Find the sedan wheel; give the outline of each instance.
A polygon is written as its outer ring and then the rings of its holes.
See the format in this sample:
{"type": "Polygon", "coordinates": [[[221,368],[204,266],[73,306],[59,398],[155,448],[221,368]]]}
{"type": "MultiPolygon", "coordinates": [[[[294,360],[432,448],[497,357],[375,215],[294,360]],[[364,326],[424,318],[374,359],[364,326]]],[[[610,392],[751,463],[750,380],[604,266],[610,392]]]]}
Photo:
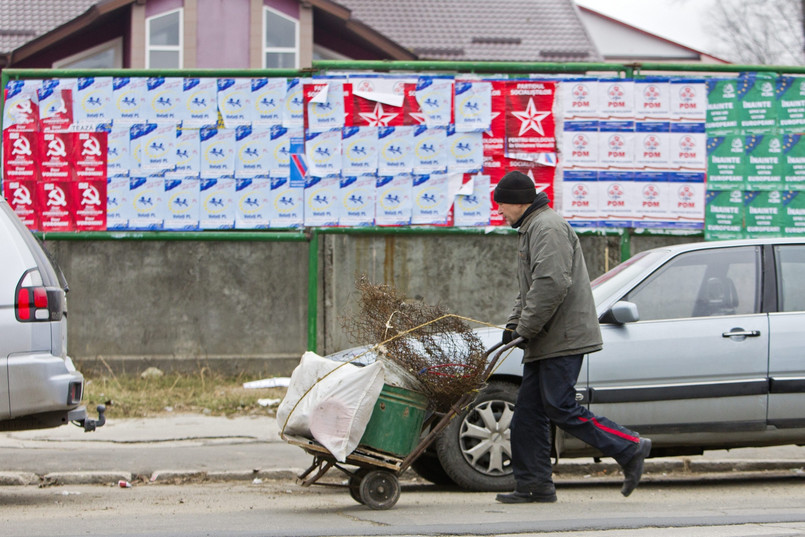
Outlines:
{"type": "Polygon", "coordinates": [[[515,483],[511,468],[510,425],[517,394],[517,384],[492,380],[480,393],[473,403],[453,420],[438,438],[436,445],[439,460],[445,472],[458,485],[469,490],[480,491],[498,491],[513,490],[515,483]]]}

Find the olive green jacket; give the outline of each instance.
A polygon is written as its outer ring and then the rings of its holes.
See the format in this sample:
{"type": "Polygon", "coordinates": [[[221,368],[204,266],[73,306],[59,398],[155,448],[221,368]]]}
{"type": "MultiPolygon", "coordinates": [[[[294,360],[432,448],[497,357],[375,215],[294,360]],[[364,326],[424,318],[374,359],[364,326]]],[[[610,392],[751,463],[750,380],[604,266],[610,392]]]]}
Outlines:
{"type": "Polygon", "coordinates": [[[602,341],[587,269],[578,237],[569,224],[547,205],[527,215],[519,227],[518,269],[517,273],[519,292],[507,324],[517,324],[517,334],[530,339],[522,360],[526,362],[555,357],[601,351],[602,341]]]}

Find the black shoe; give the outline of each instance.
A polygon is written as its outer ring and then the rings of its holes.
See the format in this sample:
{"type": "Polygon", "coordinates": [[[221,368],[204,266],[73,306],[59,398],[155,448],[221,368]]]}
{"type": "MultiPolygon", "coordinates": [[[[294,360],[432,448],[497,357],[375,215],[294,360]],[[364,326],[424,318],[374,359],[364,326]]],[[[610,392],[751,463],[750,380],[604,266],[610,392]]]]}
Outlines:
{"type": "Polygon", "coordinates": [[[500,494],[496,495],[496,501],[507,504],[532,503],[552,503],[557,501],[557,498],[554,487],[546,488],[541,491],[520,491],[516,490],[510,493],[500,494]]]}
{"type": "Polygon", "coordinates": [[[640,439],[636,453],[623,468],[624,478],[624,483],[621,492],[623,495],[628,497],[638,485],[642,476],[645,458],[650,454],[652,442],[649,438],[640,439]]]}

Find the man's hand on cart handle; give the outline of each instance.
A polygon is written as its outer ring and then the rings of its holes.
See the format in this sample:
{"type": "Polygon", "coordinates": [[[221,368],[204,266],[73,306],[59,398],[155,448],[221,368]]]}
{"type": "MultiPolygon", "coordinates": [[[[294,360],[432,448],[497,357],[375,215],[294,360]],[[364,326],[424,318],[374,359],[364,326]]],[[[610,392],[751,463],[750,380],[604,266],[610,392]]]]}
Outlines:
{"type": "Polygon", "coordinates": [[[528,341],[528,339],[518,334],[516,330],[518,324],[512,323],[506,325],[506,327],[503,331],[502,338],[502,342],[505,346],[515,341],[515,346],[522,349],[526,348],[528,341]]]}

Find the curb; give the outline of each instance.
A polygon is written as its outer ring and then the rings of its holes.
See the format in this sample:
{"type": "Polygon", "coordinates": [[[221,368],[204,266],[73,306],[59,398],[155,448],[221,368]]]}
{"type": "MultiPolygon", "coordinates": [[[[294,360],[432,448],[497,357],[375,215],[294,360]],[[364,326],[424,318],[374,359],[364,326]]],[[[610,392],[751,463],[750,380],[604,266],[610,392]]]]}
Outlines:
{"type": "MultiPolygon", "coordinates": [[[[0,486],[22,486],[95,485],[116,485],[120,482],[150,484],[178,484],[208,482],[279,481],[295,481],[302,470],[295,468],[282,468],[267,470],[217,471],[209,472],[201,470],[156,470],[149,476],[137,475],[124,471],[92,472],[53,472],[42,475],[26,472],[0,472],[0,486]]],[[[715,478],[766,476],[773,477],[805,477],[805,461],[738,460],[732,461],[694,461],[684,459],[680,460],[646,462],[644,473],[646,481],[698,479],[711,475],[715,478]]],[[[615,463],[576,463],[564,461],[554,469],[556,483],[581,483],[606,482],[622,479],[621,468],[615,463]]]]}
{"type": "MultiPolygon", "coordinates": [[[[686,458],[672,460],[654,461],[646,460],[644,474],[695,474],[755,472],[782,471],[805,474],[805,460],[788,460],[784,461],[768,460],[696,461],[686,458]]],[[[563,461],[563,463],[554,467],[554,473],[555,477],[621,475],[621,470],[619,465],[615,463],[575,463],[571,461],[563,461]]]]}
{"type": "Polygon", "coordinates": [[[208,472],[199,470],[159,470],[154,472],[149,476],[138,475],[123,471],[95,472],[53,472],[42,475],[26,472],[0,472],[0,486],[26,486],[35,485],[40,487],[66,485],[116,485],[120,482],[136,483],[181,484],[187,483],[271,480],[277,481],[284,480],[294,481],[303,470],[289,468],[289,469],[225,471],[208,472]]]}

